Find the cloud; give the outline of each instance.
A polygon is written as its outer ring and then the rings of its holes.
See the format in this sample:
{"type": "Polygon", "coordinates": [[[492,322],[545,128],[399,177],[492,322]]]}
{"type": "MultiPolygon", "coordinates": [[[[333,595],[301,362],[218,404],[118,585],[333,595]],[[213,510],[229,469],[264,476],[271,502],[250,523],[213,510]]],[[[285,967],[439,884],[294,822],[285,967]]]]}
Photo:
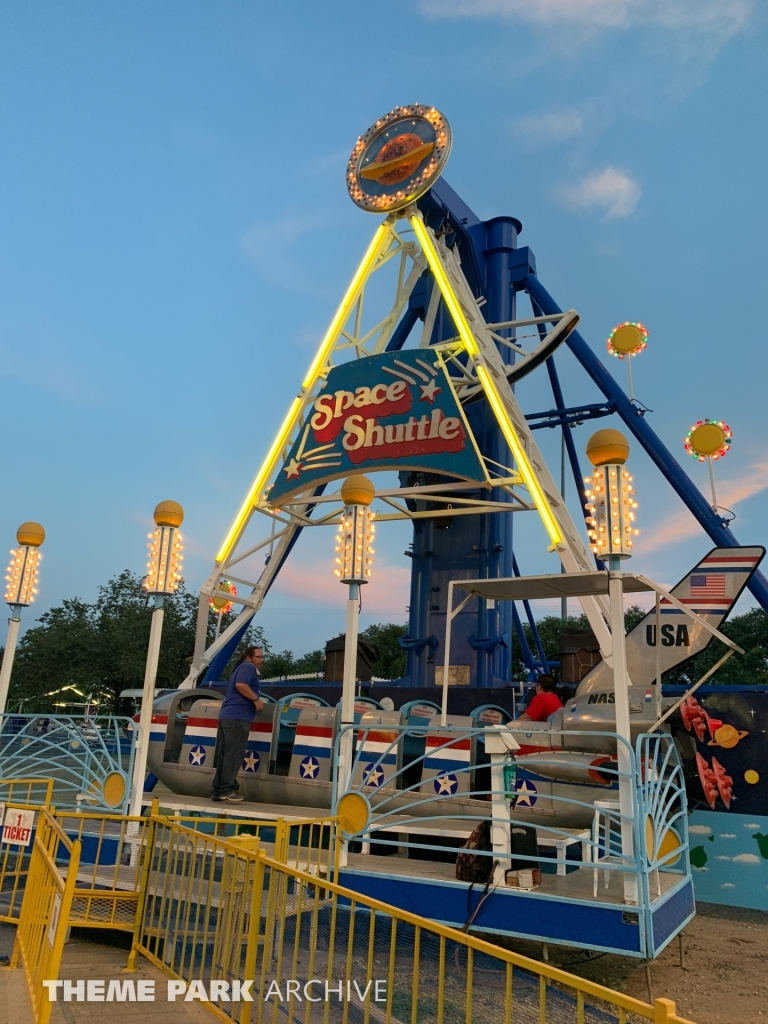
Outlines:
{"type": "MultiPolygon", "coordinates": [[[[327,560],[299,564],[289,559],[283,566],[273,588],[274,592],[300,600],[304,604],[337,607],[342,611],[347,598],[332,571],[332,562],[330,555],[327,560]]],[[[393,615],[394,609],[401,608],[404,616],[410,590],[410,572],[409,567],[390,565],[377,557],[371,582],[362,588],[363,611],[368,613],[393,615]]]]}
{"type": "Polygon", "coordinates": [[[751,830],[754,829],[758,829],[762,826],[758,823],[744,823],[743,826],[744,827],[751,830]]]}
{"type": "Polygon", "coordinates": [[[533,114],[517,119],[515,126],[516,131],[534,142],[561,141],[581,134],[584,128],[584,118],[579,111],[572,109],[542,114],[533,114]]]}
{"type": "Polygon", "coordinates": [[[726,882],[721,885],[721,888],[735,888],[735,884],[734,883],[726,882]]]}
{"type": "MultiPolygon", "coordinates": [[[[680,508],[654,528],[643,532],[643,551],[649,551],[699,535],[702,529],[691,513],[685,508],[680,508]]],[[[752,465],[742,478],[737,481],[725,482],[718,486],[718,502],[723,507],[731,509],[738,503],[764,491],[768,486],[768,461],[752,465]]]]}
{"type": "Polygon", "coordinates": [[[714,859],[725,861],[731,860],[731,857],[726,855],[719,855],[714,859]]]}
{"type": "Polygon", "coordinates": [[[761,858],[757,855],[748,853],[743,853],[733,857],[733,861],[736,862],[752,864],[758,864],[761,862],[761,858]]]}
{"type": "Polygon", "coordinates": [[[688,830],[690,834],[703,835],[708,835],[712,833],[712,829],[710,827],[703,825],[691,825],[688,830]]]}
{"type": "Polygon", "coordinates": [[[726,839],[736,838],[736,834],[721,834],[720,833],[719,838],[728,838],[726,839]]]}
{"type": "Polygon", "coordinates": [[[600,30],[624,30],[645,26],[653,26],[672,31],[696,31],[715,34],[727,38],[740,30],[746,23],[754,7],[754,0],[421,0],[421,11],[431,17],[455,18],[470,17],[515,19],[546,26],[579,26],[600,30]]]}
{"type": "Polygon", "coordinates": [[[597,209],[603,211],[605,220],[625,218],[633,213],[642,195],[642,188],[627,172],[609,165],[601,171],[586,175],[580,182],[573,186],[565,186],[560,189],[560,199],[567,205],[575,209],[590,210],[597,209]]]}

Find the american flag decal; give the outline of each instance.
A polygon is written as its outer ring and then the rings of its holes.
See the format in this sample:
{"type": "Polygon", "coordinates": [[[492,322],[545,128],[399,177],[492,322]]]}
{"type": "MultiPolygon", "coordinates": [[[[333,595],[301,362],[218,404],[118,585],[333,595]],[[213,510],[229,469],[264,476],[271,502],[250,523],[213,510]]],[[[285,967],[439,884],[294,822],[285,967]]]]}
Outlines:
{"type": "Polygon", "coordinates": [[[726,597],[726,584],[725,575],[721,573],[716,574],[700,574],[692,575],[690,579],[691,595],[698,597],[726,597]]]}

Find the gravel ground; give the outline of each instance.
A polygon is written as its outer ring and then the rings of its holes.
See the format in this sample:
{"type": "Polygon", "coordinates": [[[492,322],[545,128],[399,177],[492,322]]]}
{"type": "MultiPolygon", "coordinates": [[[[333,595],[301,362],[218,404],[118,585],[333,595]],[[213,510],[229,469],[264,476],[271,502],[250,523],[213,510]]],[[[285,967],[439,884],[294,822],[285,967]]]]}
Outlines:
{"type": "MultiPolygon", "coordinates": [[[[683,932],[683,964],[681,968],[679,940],[675,939],[651,966],[650,971],[654,996],[672,999],[677,1003],[677,1012],[697,1024],[756,1024],[768,1021],[768,913],[699,903],[696,916],[683,932]]],[[[583,951],[550,946],[548,951],[551,962],[581,976],[645,1000],[649,998],[645,966],[634,959],[609,954],[595,955],[589,960],[583,951]]],[[[511,941],[503,944],[536,959],[542,959],[541,943],[511,941]]],[[[498,941],[498,937],[483,936],[491,941],[498,941]]]]}

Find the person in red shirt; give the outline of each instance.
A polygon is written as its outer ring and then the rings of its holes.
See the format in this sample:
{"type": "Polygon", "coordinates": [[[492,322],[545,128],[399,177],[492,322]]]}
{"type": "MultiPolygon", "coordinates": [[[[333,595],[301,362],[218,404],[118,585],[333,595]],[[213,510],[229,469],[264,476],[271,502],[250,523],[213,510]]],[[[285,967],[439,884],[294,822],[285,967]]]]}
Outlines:
{"type": "Polygon", "coordinates": [[[536,693],[530,702],[525,712],[518,717],[515,721],[526,721],[545,722],[554,712],[564,706],[556,694],[556,682],[553,676],[545,674],[539,677],[536,688],[536,693]]]}

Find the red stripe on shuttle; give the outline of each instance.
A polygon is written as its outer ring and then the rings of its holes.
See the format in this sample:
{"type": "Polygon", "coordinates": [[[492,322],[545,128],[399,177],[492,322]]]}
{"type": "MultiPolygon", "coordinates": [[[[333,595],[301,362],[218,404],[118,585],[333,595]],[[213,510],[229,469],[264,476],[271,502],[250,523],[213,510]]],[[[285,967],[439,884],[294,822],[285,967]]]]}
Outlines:
{"type": "Polygon", "coordinates": [[[728,557],[715,557],[705,559],[701,564],[726,563],[739,563],[754,564],[759,560],[759,556],[745,556],[741,557],[733,556],[728,557]]]}
{"type": "Polygon", "coordinates": [[[262,722],[260,721],[254,721],[250,727],[250,732],[255,732],[272,733],[272,723],[267,721],[262,722]]]}
{"type": "Polygon", "coordinates": [[[398,736],[398,731],[390,732],[371,731],[366,734],[362,729],[358,733],[358,738],[367,742],[375,742],[390,743],[396,740],[398,736]]]}
{"type": "Polygon", "coordinates": [[[303,735],[316,736],[329,738],[332,734],[332,727],[301,725],[297,727],[296,734],[298,735],[303,735]]]}
{"type": "Polygon", "coordinates": [[[445,746],[446,748],[455,749],[469,750],[471,745],[471,738],[458,739],[451,741],[445,737],[432,736],[427,738],[426,745],[429,748],[433,748],[445,746]]]}

